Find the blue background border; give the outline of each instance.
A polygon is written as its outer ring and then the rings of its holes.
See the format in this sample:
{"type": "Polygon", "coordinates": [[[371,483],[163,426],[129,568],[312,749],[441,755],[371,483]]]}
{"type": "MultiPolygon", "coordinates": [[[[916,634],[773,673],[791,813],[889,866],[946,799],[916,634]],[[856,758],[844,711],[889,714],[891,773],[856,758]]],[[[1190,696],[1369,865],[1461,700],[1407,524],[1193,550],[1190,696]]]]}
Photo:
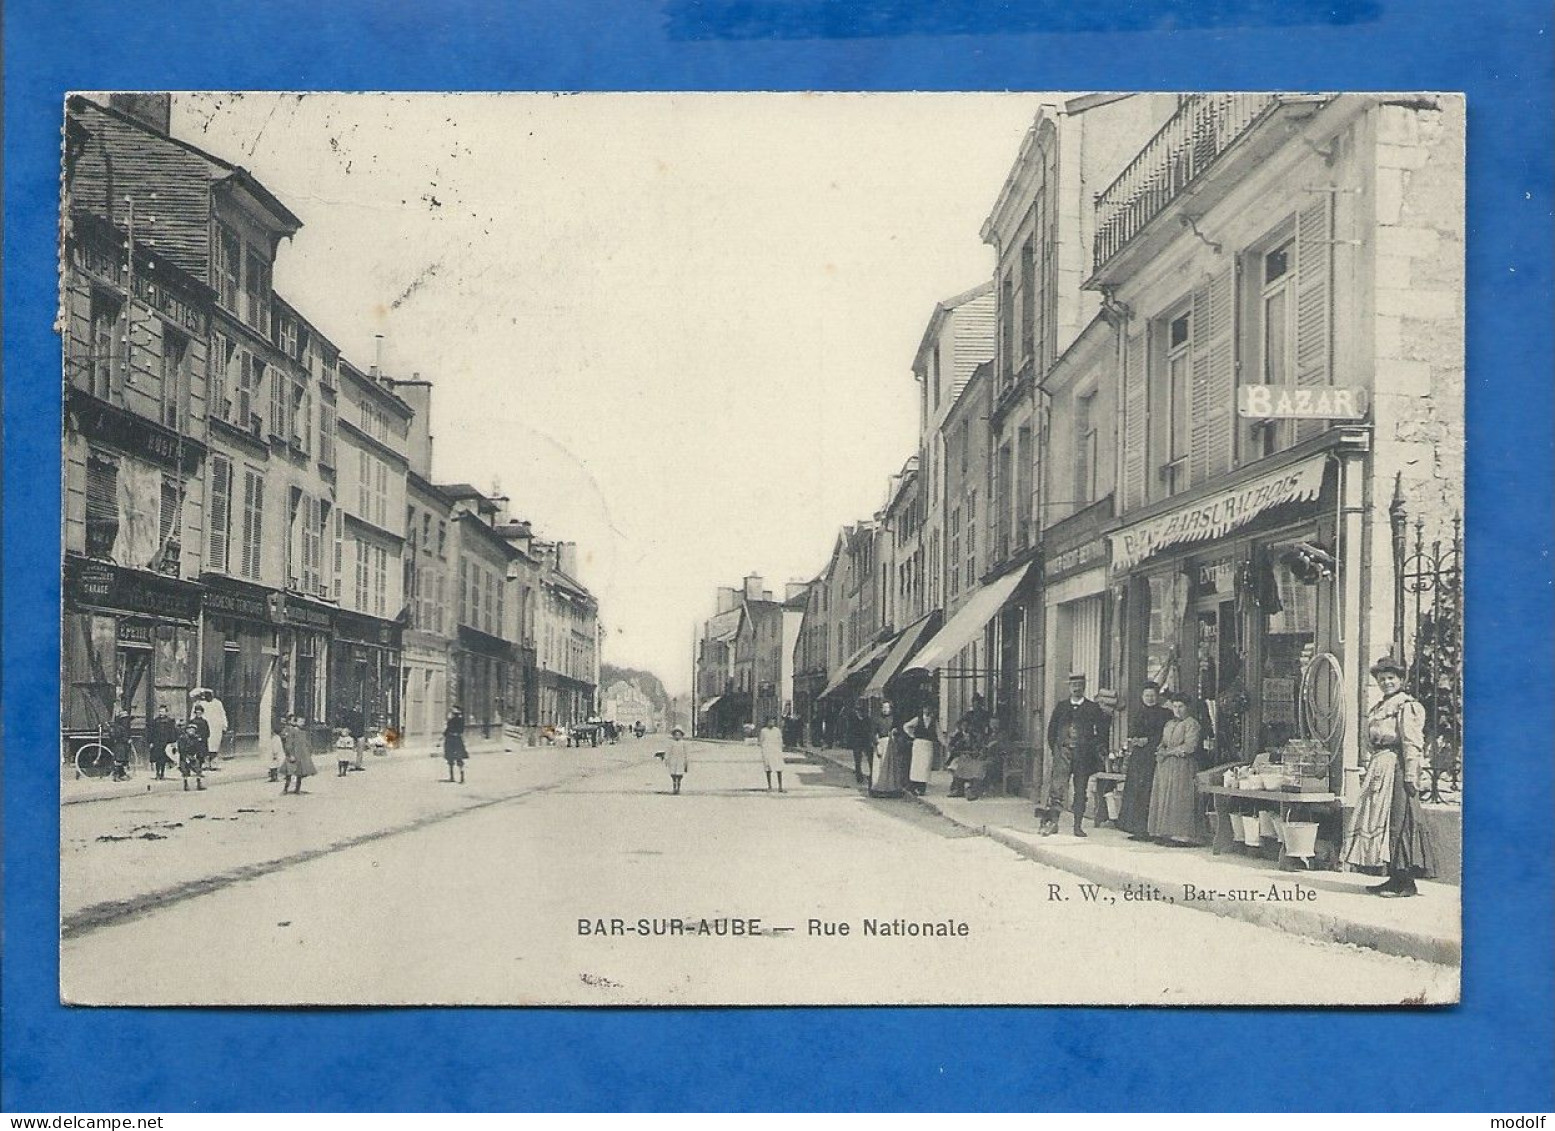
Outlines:
{"type": "Polygon", "coordinates": [[[1191,0],[1022,3],[795,0],[505,3],[500,0],[277,0],[251,5],[83,0],[15,0],[5,6],[4,572],[5,902],[2,1108],[12,1111],[667,1109],[1551,1109],[1552,1103],[1552,654],[1551,107],[1552,61],[1547,4],[1450,0],[1191,0]],[[66,89],[196,89],[1461,89],[1469,94],[1469,730],[1473,776],[1466,842],[1464,1005],[1449,1011],[860,1010],[686,1011],[264,1011],[66,1010],[57,1005],[57,684],[59,348],[52,332],[60,109],[66,89]]]}

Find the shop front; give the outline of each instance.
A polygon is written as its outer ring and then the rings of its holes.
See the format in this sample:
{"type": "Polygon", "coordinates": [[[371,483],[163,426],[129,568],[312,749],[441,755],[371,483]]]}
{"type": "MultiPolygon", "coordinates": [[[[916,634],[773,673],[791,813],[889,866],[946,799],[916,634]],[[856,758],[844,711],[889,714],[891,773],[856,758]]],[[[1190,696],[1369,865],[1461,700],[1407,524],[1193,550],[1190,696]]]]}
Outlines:
{"type": "Polygon", "coordinates": [[[1131,710],[1146,679],[1191,696],[1205,736],[1198,763],[1205,768],[1279,751],[1295,740],[1317,736],[1333,743],[1328,774],[1337,790],[1343,775],[1337,758],[1343,695],[1337,678],[1342,650],[1340,607],[1343,564],[1337,552],[1339,464],[1322,454],[1218,491],[1124,527],[1111,536],[1112,577],[1121,605],[1119,641],[1124,656],[1125,708],[1131,710]]]}
{"type": "Polygon", "coordinates": [[[357,720],[369,735],[400,728],[402,629],[399,623],[346,610],[336,610],[334,616],[334,639],[330,649],[327,712],[329,726],[350,728],[357,720]]]}
{"type": "Polygon", "coordinates": [[[458,703],[463,710],[467,734],[484,738],[499,736],[505,723],[515,689],[514,670],[515,648],[510,642],[465,625],[459,625],[454,659],[458,670],[458,703]]]}
{"type": "Polygon", "coordinates": [[[331,643],[334,633],[335,607],[311,600],[294,593],[286,593],[282,599],[273,599],[271,603],[278,619],[276,677],[272,724],[278,730],[283,716],[294,715],[302,719],[315,751],[328,747],[330,727],[326,712],[331,643]]]}
{"type": "Polygon", "coordinates": [[[67,553],[63,573],[62,706],[63,755],[68,761],[81,743],[95,738],[120,710],[129,713],[132,735],[143,739],[146,721],[164,704],[180,720],[189,714],[188,692],[194,685],[197,628],[202,598],[202,586],[173,577],[67,553]]]}
{"type": "Polygon", "coordinates": [[[223,703],[229,723],[228,753],[237,757],[267,753],[270,736],[278,732],[276,691],[281,659],[276,632],[277,610],[284,595],[264,587],[217,574],[203,574],[204,595],[200,656],[200,684],[212,690],[223,703]]]}
{"type": "Polygon", "coordinates": [[[1048,549],[1043,562],[1043,594],[1045,605],[1045,636],[1038,682],[1046,693],[1044,702],[1056,702],[1068,696],[1068,677],[1072,674],[1086,675],[1088,696],[1115,690],[1114,651],[1111,646],[1113,605],[1108,576],[1108,548],[1105,532],[1110,523],[1112,501],[1109,496],[1048,529],[1043,540],[1048,549]]]}

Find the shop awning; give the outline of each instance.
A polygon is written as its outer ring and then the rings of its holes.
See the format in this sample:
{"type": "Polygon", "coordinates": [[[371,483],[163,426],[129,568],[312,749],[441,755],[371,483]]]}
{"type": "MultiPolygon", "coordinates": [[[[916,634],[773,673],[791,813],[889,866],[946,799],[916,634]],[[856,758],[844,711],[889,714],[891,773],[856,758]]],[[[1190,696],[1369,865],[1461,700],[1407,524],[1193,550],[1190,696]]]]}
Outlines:
{"type": "Polygon", "coordinates": [[[896,638],[892,637],[875,644],[865,646],[855,653],[833,676],[821,695],[822,699],[828,697],[840,690],[843,686],[856,677],[865,676],[872,672],[875,666],[885,658],[896,638]]]}
{"type": "Polygon", "coordinates": [[[715,696],[702,704],[699,709],[699,713],[707,713],[721,700],[722,696],[715,696]]]}
{"type": "Polygon", "coordinates": [[[935,671],[949,662],[973,641],[1019,586],[1035,563],[1030,562],[997,579],[980,589],[957,611],[937,634],[913,658],[905,670],[935,671]]]}
{"type": "Polygon", "coordinates": [[[896,639],[889,652],[876,670],[862,694],[864,698],[872,698],[883,694],[886,686],[903,668],[906,663],[938,624],[941,614],[936,610],[908,627],[896,639]]]}

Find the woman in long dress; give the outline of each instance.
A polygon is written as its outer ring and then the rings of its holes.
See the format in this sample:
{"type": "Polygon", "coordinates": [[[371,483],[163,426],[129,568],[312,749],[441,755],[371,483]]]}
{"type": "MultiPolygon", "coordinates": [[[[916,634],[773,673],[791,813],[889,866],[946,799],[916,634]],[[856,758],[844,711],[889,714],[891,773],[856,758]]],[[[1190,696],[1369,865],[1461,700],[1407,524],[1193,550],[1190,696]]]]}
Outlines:
{"type": "Polygon", "coordinates": [[[868,792],[871,797],[898,797],[905,791],[908,771],[906,740],[894,723],[891,702],[883,702],[881,709],[881,716],[876,725],[876,749],[868,792]]]}
{"type": "Polygon", "coordinates": [[[758,734],[758,742],[762,761],[765,771],[768,791],[772,791],[772,781],[776,774],[778,791],[785,792],[782,779],[784,765],[783,742],[783,733],[775,717],[769,717],[765,725],[758,734]]]}
{"type": "Polygon", "coordinates": [[[1155,755],[1154,777],[1151,790],[1147,832],[1149,837],[1175,843],[1195,843],[1198,839],[1196,824],[1194,779],[1195,757],[1201,743],[1202,731],[1198,720],[1191,715],[1188,697],[1180,692],[1171,692],[1165,697],[1174,717],[1165,724],[1155,755]]]}
{"type": "Polygon", "coordinates": [[[1365,730],[1369,757],[1344,856],[1349,866],[1385,869],[1388,880],[1367,890],[1384,897],[1417,896],[1416,879],[1435,876],[1438,862],[1436,844],[1424,825],[1417,787],[1424,757],[1425,708],[1402,688],[1406,672],[1402,664],[1390,657],[1378,661],[1370,671],[1384,698],[1368,712],[1365,730]]]}
{"type": "MultiPolygon", "coordinates": [[[[458,782],[464,783],[465,765],[468,755],[464,739],[465,721],[461,707],[456,706],[449,713],[442,736],[444,757],[448,767],[448,777],[445,781],[452,784],[455,780],[455,772],[457,766],[458,782]]],[[[357,737],[356,742],[358,764],[359,764],[364,741],[357,737]]]]}
{"type": "Polygon", "coordinates": [[[1135,840],[1147,839],[1152,791],[1156,762],[1156,752],[1161,742],[1165,724],[1172,719],[1172,711],[1160,705],[1158,684],[1148,680],[1141,689],[1141,707],[1130,712],[1129,741],[1130,751],[1117,824],[1135,840]]]}

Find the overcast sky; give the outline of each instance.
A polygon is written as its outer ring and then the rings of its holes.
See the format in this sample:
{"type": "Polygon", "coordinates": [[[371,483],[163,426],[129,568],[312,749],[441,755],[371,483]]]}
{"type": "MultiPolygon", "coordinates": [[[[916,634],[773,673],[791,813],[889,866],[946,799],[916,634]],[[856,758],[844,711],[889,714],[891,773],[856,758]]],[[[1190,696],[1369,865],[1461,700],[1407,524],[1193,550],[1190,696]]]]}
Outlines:
{"type": "Polygon", "coordinates": [[[757,571],[775,592],[822,569],[838,528],[881,507],[887,479],[916,448],[916,395],[910,364],[935,303],[989,278],[993,253],[978,236],[1044,95],[189,95],[174,96],[173,133],[252,171],[305,222],[277,259],[275,287],[361,367],[372,363],[374,334],[383,333],[386,372],[433,380],[434,479],[500,487],[542,536],[578,542],[582,579],[600,598],[607,661],[651,668],[675,694],[689,688],[693,625],[712,611],[715,589],[757,571]]]}

